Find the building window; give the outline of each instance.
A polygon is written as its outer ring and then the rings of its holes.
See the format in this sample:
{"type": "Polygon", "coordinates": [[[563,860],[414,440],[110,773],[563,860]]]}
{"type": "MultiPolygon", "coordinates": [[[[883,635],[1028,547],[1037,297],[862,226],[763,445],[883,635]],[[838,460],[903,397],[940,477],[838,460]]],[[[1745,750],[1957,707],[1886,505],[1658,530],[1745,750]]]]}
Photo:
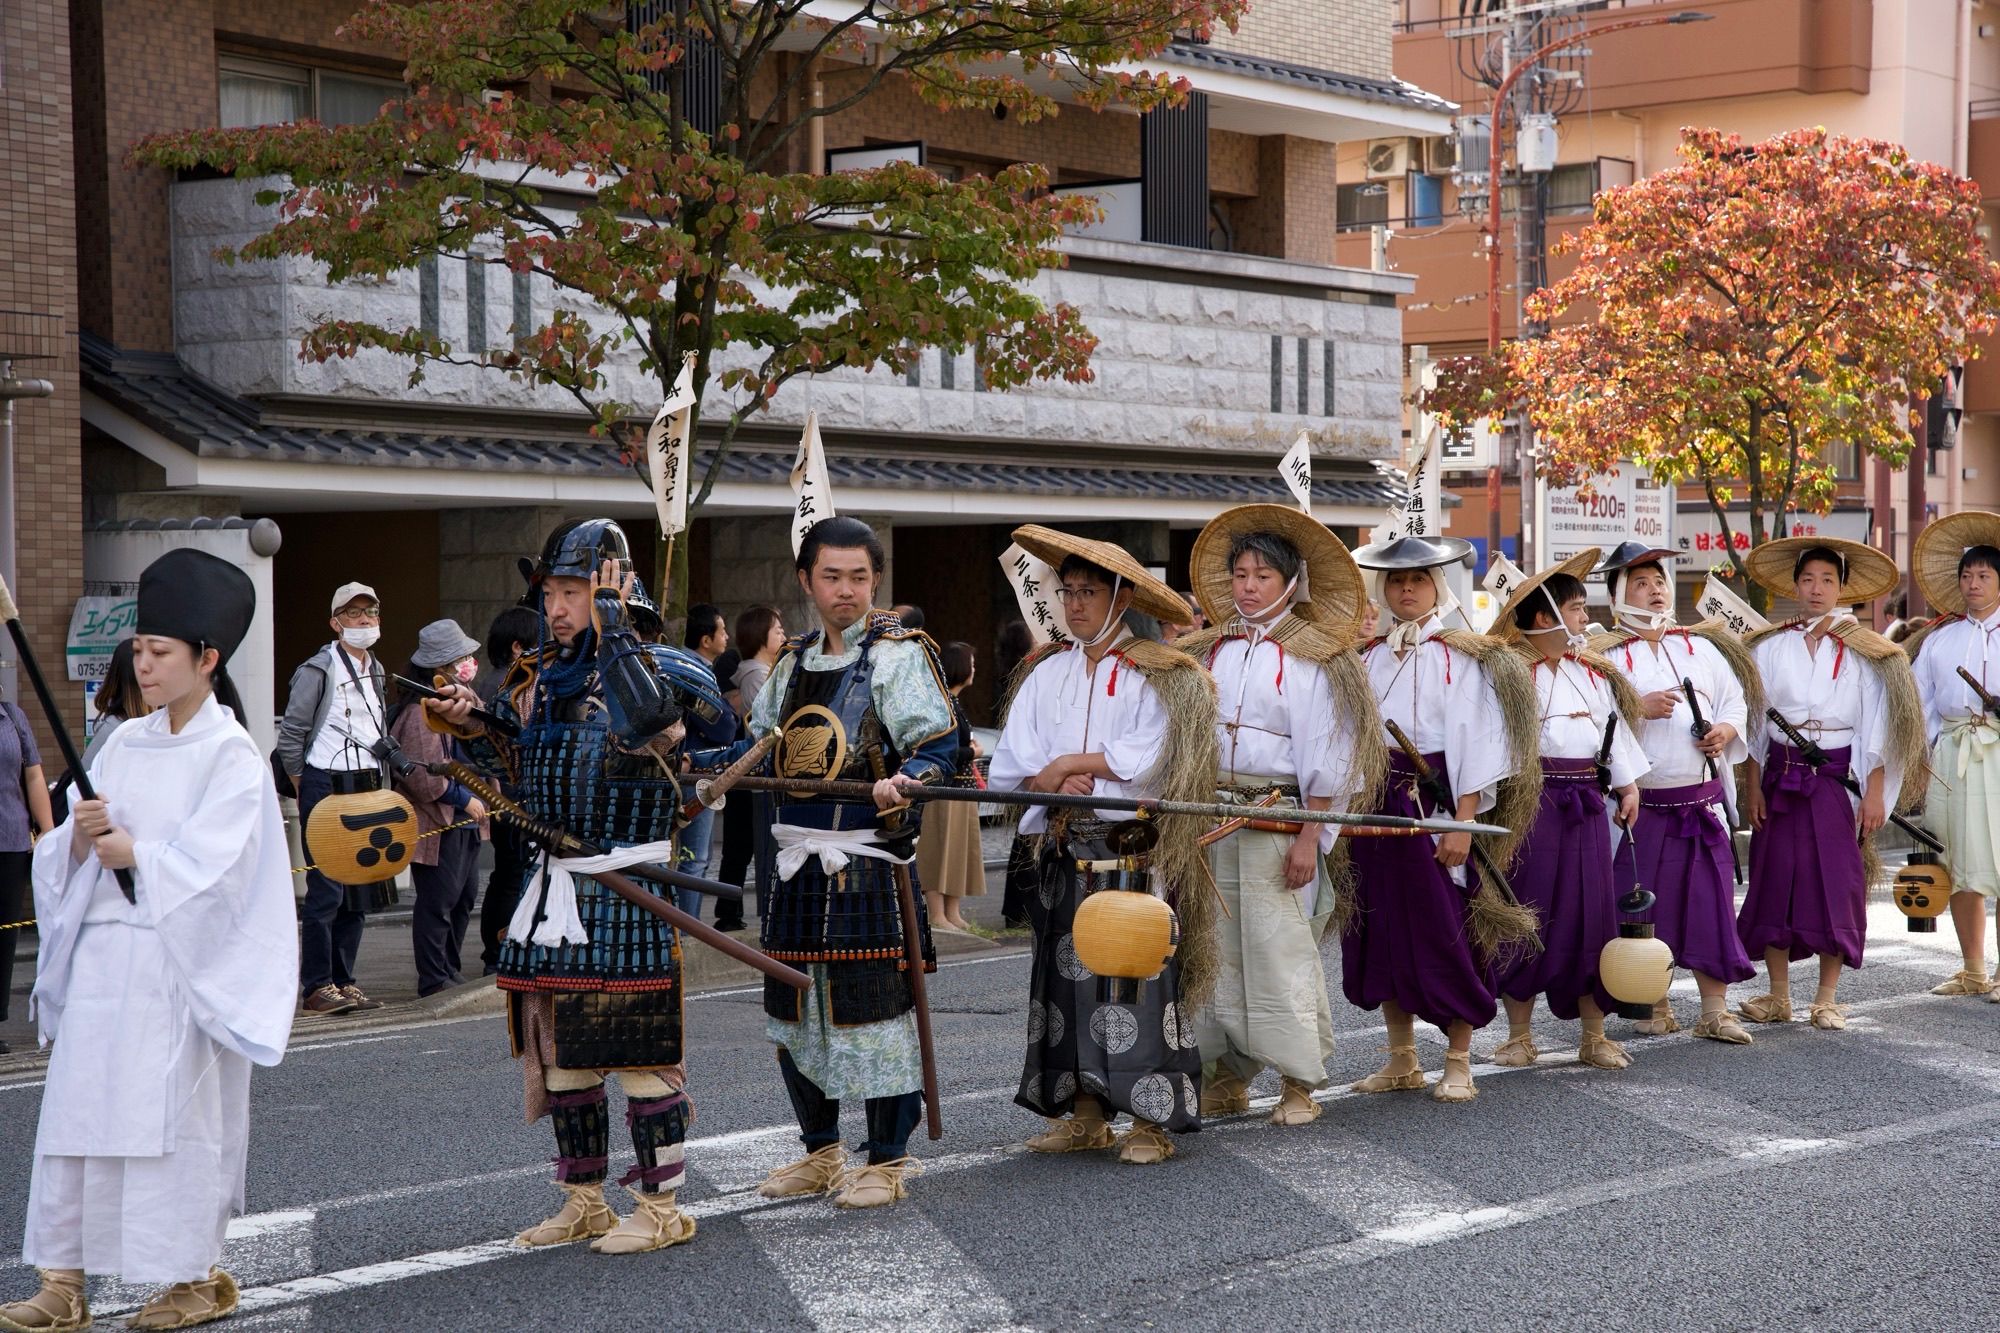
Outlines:
{"type": "Polygon", "coordinates": [[[1279,413],[1283,412],[1284,362],[1284,340],[1282,336],[1273,334],[1270,339],[1270,412],[1279,413]]]}
{"type": "Polygon", "coordinates": [[[1380,181],[1338,186],[1336,203],[1337,229],[1342,231],[1365,230],[1373,226],[1386,224],[1388,219],[1388,188],[1380,181]]]}
{"type": "Polygon", "coordinates": [[[311,119],[330,126],[364,123],[377,118],[386,104],[404,93],[403,85],[394,81],[230,55],[221,59],[218,66],[219,118],[224,129],[280,124],[311,119]]]}
{"type": "Polygon", "coordinates": [[[440,289],[438,259],[435,254],[423,256],[418,265],[419,297],[419,326],[422,333],[432,338],[440,335],[440,289]]]}
{"type": "Polygon", "coordinates": [[[486,261],[468,254],[465,261],[466,307],[466,349],[475,354],[483,354],[487,348],[486,261]]]}
{"type": "MultiPolygon", "coordinates": [[[[1332,418],[1335,414],[1336,390],[1336,343],[1330,338],[1323,343],[1323,415],[1332,418]]],[[[1304,409],[1302,404],[1301,413],[1304,409]]]]}
{"type": "Polygon", "coordinates": [[[1310,368],[1309,353],[1310,339],[1300,336],[1297,340],[1296,396],[1295,411],[1302,416],[1309,411],[1310,389],[1310,368]]]}
{"type": "Polygon", "coordinates": [[[940,358],[940,389],[951,390],[955,388],[955,353],[949,348],[942,346],[939,350],[940,358]]]}
{"type": "Polygon", "coordinates": [[[533,307],[533,272],[525,271],[514,271],[512,278],[512,329],[514,341],[518,345],[529,338],[535,327],[533,307]]]}
{"type": "Polygon", "coordinates": [[[1598,163],[1594,162],[1559,165],[1549,173],[1549,212],[1554,213],[1568,213],[1589,211],[1598,188],[1598,163]]]}

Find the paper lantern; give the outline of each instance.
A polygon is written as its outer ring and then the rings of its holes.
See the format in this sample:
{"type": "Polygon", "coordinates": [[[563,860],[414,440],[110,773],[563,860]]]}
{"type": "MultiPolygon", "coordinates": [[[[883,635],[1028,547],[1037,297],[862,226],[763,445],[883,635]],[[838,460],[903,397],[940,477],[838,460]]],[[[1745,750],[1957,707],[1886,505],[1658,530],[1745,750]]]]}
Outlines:
{"type": "Polygon", "coordinates": [[[1908,929],[1912,932],[1936,932],[1936,918],[1946,911],[1953,889],[1953,881],[1948,868],[1934,854],[1918,851],[1911,854],[1907,865],[1896,873],[1892,888],[1892,900],[1908,919],[1908,929]]]}
{"type": "MultiPolygon", "coordinates": [[[[1625,921],[1621,922],[1619,936],[1607,942],[1599,955],[1599,977],[1607,993],[1614,999],[1619,1016],[1640,1021],[1652,1017],[1655,1004],[1667,996],[1675,962],[1671,948],[1656,936],[1651,922],[1625,921]]],[[[1618,906],[1622,914],[1633,915],[1650,910],[1656,900],[1651,892],[1637,887],[1619,900],[1618,906]]]]}
{"type": "Polygon", "coordinates": [[[320,800],[313,808],[305,827],[305,842],[311,862],[329,881],[352,885],[372,884],[392,879],[409,864],[418,829],[416,814],[408,799],[391,789],[331,795],[320,800]]]}
{"type": "MultiPolygon", "coordinates": [[[[1073,925],[1073,942],[1079,963],[1100,978],[1100,997],[1123,1004],[1137,1002],[1144,982],[1158,976],[1178,948],[1178,922],[1172,908],[1143,888],[1106,887],[1090,894],[1077,908],[1073,925]]],[[[1126,872],[1142,886],[1145,880],[1144,872],[1126,872]]]]}

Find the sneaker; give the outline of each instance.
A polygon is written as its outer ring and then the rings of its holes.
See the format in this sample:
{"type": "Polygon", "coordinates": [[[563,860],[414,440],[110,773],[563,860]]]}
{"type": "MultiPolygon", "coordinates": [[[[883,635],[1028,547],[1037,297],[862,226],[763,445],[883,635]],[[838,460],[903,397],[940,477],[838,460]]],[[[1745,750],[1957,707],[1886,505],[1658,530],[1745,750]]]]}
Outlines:
{"type": "Polygon", "coordinates": [[[305,1013],[331,1015],[349,1012],[357,1008],[357,1004],[340,989],[329,984],[318,988],[305,998],[302,1008],[305,1013]]]}
{"type": "Polygon", "coordinates": [[[353,1009],[362,1011],[380,1009],[384,1004],[369,997],[356,985],[351,984],[339,988],[341,994],[351,1001],[353,1009]]]}

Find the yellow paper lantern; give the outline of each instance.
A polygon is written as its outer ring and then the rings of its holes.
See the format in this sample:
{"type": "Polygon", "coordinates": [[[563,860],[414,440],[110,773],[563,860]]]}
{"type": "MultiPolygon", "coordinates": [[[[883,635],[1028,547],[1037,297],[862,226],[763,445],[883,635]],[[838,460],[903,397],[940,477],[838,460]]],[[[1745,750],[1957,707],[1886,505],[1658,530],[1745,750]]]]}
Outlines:
{"type": "Polygon", "coordinates": [[[1171,907],[1149,892],[1104,888],[1087,896],[1076,910],[1073,926],[1073,943],[1079,963],[1108,983],[1114,998],[1129,1002],[1137,1000],[1141,982],[1157,977],[1174,954],[1178,943],[1178,921],[1171,907]]]}
{"type": "Polygon", "coordinates": [[[1619,936],[1607,942],[1600,953],[1599,975],[1605,989],[1617,1003],[1618,1013],[1625,1018],[1644,1019],[1652,1017],[1654,1006],[1668,994],[1675,962],[1671,947],[1655,936],[1651,923],[1621,923],[1619,936]]]}
{"type": "Polygon", "coordinates": [[[1949,869],[1935,855],[1920,851],[1912,853],[1907,864],[1896,874],[1892,888],[1892,900],[1908,919],[1909,932],[1936,932],[1936,918],[1946,911],[1953,889],[1953,881],[1949,869]]]}
{"type": "Polygon", "coordinates": [[[307,820],[304,838],[311,862],[326,878],[340,884],[359,885],[378,883],[396,877],[409,863],[418,831],[416,813],[408,800],[392,789],[331,795],[318,801],[307,820]]]}

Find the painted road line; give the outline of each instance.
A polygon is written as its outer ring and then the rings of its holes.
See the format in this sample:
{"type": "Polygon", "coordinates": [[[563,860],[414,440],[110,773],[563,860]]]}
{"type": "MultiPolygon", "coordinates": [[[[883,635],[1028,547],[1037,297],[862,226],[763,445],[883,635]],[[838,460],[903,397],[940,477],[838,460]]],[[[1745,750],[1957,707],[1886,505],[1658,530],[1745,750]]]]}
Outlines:
{"type": "Polygon", "coordinates": [[[1460,1213],[1483,1206],[1484,1202],[1463,1191],[1457,1184],[1428,1171],[1406,1157],[1349,1129],[1320,1123],[1311,1129],[1311,1152],[1301,1152],[1295,1137],[1281,1134],[1231,1135],[1224,1151],[1266,1173],[1274,1183],[1294,1193],[1316,1211],[1339,1216],[1359,1232],[1415,1224],[1440,1215],[1460,1213]]]}
{"type": "Polygon", "coordinates": [[[1710,1089],[1683,1082],[1657,1080],[1629,1071],[1618,1079],[1577,1083],[1577,1091],[1624,1114],[1635,1116],[1698,1143],[1719,1147],[1733,1155],[1767,1155],[1775,1149],[1801,1148],[1822,1142],[1791,1122],[1755,1106],[1710,1089]]]}

